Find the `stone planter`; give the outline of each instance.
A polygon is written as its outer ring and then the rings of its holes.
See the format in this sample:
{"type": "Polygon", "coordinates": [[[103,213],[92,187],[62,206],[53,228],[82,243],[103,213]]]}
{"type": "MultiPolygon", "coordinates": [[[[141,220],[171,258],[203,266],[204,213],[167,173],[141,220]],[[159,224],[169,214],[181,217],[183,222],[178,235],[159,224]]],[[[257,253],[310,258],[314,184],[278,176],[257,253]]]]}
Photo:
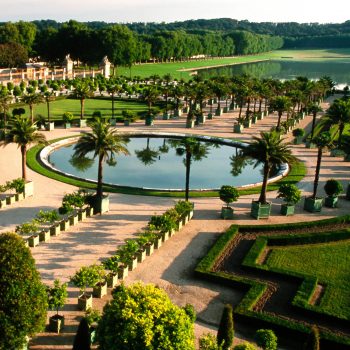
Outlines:
{"type": "Polygon", "coordinates": [[[184,113],[188,113],[189,111],[189,106],[185,107],[184,107],[182,111],[184,113]]]}
{"type": "Polygon", "coordinates": [[[330,152],[330,156],[333,157],[344,157],[346,153],[342,150],[338,149],[332,149],[330,152]]]}
{"type": "Polygon", "coordinates": [[[34,183],[33,181],[29,181],[25,183],[24,193],[24,197],[26,198],[34,195],[34,183]]]}
{"type": "Polygon", "coordinates": [[[48,242],[50,239],[51,238],[50,231],[49,229],[45,229],[40,232],[39,233],[39,241],[42,242],[48,242]]]}
{"type": "Polygon", "coordinates": [[[327,196],[325,199],[325,207],[332,208],[336,208],[338,205],[338,196],[327,196]]]}
{"type": "Polygon", "coordinates": [[[111,126],[116,126],[116,119],[115,118],[111,118],[109,122],[111,126]]]}
{"type": "Polygon", "coordinates": [[[86,119],[80,119],[79,122],[79,127],[82,128],[87,126],[87,122],[86,119]]]}
{"type": "Polygon", "coordinates": [[[132,270],[136,269],[138,263],[138,259],[135,255],[128,263],[129,272],[130,271],[134,271],[132,270]]]}
{"type": "Polygon", "coordinates": [[[204,124],[205,124],[206,120],[206,116],[204,115],[200,115],[198,119],[199,123],[204,124]]]}
{"type": "Polygon", "coordinates": [[[162,245],[162,243],[163,241],[161,236],[160,236],[156,238],[154,242],[154,247],[155,249],[159,249],[162,245]]]}
{"type": "Polygon", "coordinates": [[[251,120],[253,125],[254,124],[256,123],[258,119],[257,120],[257,116],[253,116],[251,120]]]}
{"type": "Polygon", "coordinates": [[[208,113],[207,119],[210,120],[214,119],[213,118],[213,114],[212,113],[208,113]]]}
{"type": "Polygon", "coordinates": [[[113,271],[111,271],[106,275],[106,279],[107,287],[109,288],[113,288],[117,285],[118,281],[118,273],[113,271]]]}
{"type": "Polygon", "coordinates": [[[2,208],[6,207],[7,203],[7,202],[6,198],[2,199],[0,201],[0,208],[2,208]]]}
{"type": "Polygon", "coordinates": [[[283,204],[281,205],[280,214],[281,214],[285,216],[289,216],[294,215],[295,209],[295,205],[283,204]]]}
{"type": "Polygon", "coordinates": [[[243,126],[246,128],[250,128],[252,124],[252,121],[250,120],[246,120],[243,122],[243,126]]]}
{"type": "Polygon", "coordinates": [[[85,220],[87,215],[86,210],[85,208],[78,211],[78,219],[79,221],[83,221],[85,220]]]}
{"type": "Polygon", "coordinates": [[[67,219],[62,220],[60,223],[60,229],[61,231],[65,231],[69,229],[70,225],[70,221],[68,217],[67,219]]]}
{"type": "Polygon", "coordinates": [[[93,296],[97,298],[101,298],[106,295],[107,295],[107,282],[105,281],[101,282],[98,282],[93,288],[93,296]]]}
{"type": "Polygon", "coordinates": [[[48,131],[53,131],[55,127],[55,126],[54,122],[49,122],[51,123],[46,123],[45,126],[45,130],[48,131]]]}
{"type": "Polygon", "coordinates": [[[194,212],[195,211],[191,210],[188,215],[189,219],[189,221],[192,219],[194,212]]]}
{"type": "Polygon", "coordinates": [[[270,215],[271,209],[271,203],[269,203],[263,204],[257,201],[253,201],[251,207],[251,212],[250,214],[253,218],[258,219],[268,219],[270,215]]]}
{"type": "Polygon", "coordinates": [[[174,117],[177,118],[182,116],[182,111],[179,109],[175,109],[174,112],[174,117]]]}
{"type": "Polygon", "coordinates": [[[128,265],[121,265],[120,267],[119,265],[118,272],[118,279],[123,280],[128,276],[128,272],[129,270],[128,265]]]}
{"type": "Polygon", "coordinates": [[[194,128],[195,122],[194,120],[186,120],[186,128],[194,128]]]}
{"type": "Polygon", "coordinates": [[[183,226],[182,221],[179,221],[178,224],[177,231],[181,230],[182,226],[183,226]]]}
{"type": "Polygon", "coordinates": [[[235,133],[242,133],[243,129],[244,131],[244,126],[241,124],[234,124],[233,131],[235,133]]]}
{"type": "Polygon", "coordinates": [[[93,207],[94,213],[99,213],[101,214],[109,211],[109,197],[108,195],[104,195],[101,200],[101,198],[97,198],[97,196],[95,195],[88,198],[89,205],[92,207],[93,207]]]}
{"type": "Polygon", "coordinates": [[[221,116],[223,113],[223,109],[221,108],[219,109],[218,107],[215,111],[215,116],[221,116]]]}
{"type": "Polygon", "coordinates": [[[223,208],[222,206],[221,213],[221,218],[224,219],[233,219],[233,216],[234,212],[233,208],[224,206],[223,208]]]}
{"type": "Polygon", "coordinates": [[[94,215],[94,211],[93,207],[90,206],[85,209],[86,213],[86,216],[89,217],[94,215]]]}
{"type": "Polygon", "coordinates": [[[138,250],[136,254],[137,260],[138,263],[142,263],[146,258],[146,251],[145,249],[141,249],[139,250],[138,250]]]}
{"type": "Polygon", "coordinates": [[[303,136],[298,136],[296,137],[295,137],[293,142],[295,146],[296,145],[302,144],[303,140],[303,136]]]}
{"type": "Polygon", "coordinates": [[[77,224],[79,220],[78,219],[78,213],[75,213],[69,216],[69,220],[70,226],[73,226],[77,224]]]}
{"type": "Polygon", "coordinates": [[[170,118],[169,114],[168,113],[164,113],[162,117],[162,120],[169,120],[170,118]]]}
{"type": "Polygon", "coordinates": [[[259,120],[263,120],[264,118],[264,112],[260,112],[259,114],[258,112],[257,119],[259,120]]]}
{"type": "Polygon", "coordinates": [[[165,242],[169,239],[169,233],[167,230],[166,232],[162,232],[162,241],[165,242]]]}
{"type": "Polygon", "coordinates": [[[188,214],[184,215],[182,218],[182,222],[184,226],[188,223],[189,219],[188,214]]]}
{"type": "Polygon", "coordinates": [[[150,117],[151,116],[146,116],[145,119],[145,125],[148,126],[153,126],[154,124],[154,120],[152,116],[150,117]]]}
{"type": "Polygon", "coordinates": [[[21,193],[16,193],[15,195],[15,199],[16,201],[20,201],[24,199],[24,193],[23,192],[21,193]]]}
{"type": "Polygon", "coordinates": [[[145,245],[146,255],[148,256],[152,255],[154,251],[154,243],[148,243],[145,245]]]}
{"type": "Polygon", "coordinates": [[[64,129],[70,129],[71,127],[71,123],[64,123],[64,129]]]}
{"type": "Polygon", "coordinates": [[[78,298],[78,309],[82,311],[86,311],[90,308],[92,308],[92,295],[86,293],[82,293],[78,298]]]}
{"type": "Polygon", "coordinates": [[[55,333],[59,334],[60,332],[64,327],[64,317],[65,316],[56,314],[56,315],[50,317],[49,320],[48,330],[55,333]]]}
{"type": "Polygon", "coordinates": [[[323,203],[323,198],[318,198],[306,197],[304,203],[304,210],[311,212],[321,212],[322,207],[323,203]]]}
{"type": "Polygon", "coordinates": [[[33,235],[28,238],[29,247],[37,247],[35,246],[39,245],[40,240],[39,239],[39,235],[33,235]]]}
{"type": "Polygon", "coordinates": [[[10,205],[16,202],[16,198],[14,194],[12,195],[10,195],[6,197],[6,204],[9,205],[10,205]]]}
{"type": "Polygon", "coordinates": [[[228,113],[229,112],[229,108],[225,106],[223,109],[223,113],[228,113]]]}
{"type": "Polygon", "coordinates": [[[59,236],[61,231],[60,224],[61,223],[57,223],[53,225],[50,228],[50,235],[53,236],[59,236]]]}

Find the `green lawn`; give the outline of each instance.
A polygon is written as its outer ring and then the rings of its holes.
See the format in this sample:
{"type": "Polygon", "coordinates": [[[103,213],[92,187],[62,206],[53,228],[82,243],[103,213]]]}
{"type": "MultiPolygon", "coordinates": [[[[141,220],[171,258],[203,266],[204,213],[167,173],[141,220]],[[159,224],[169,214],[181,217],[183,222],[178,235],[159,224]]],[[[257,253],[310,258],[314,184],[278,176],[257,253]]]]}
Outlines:
{"type": "MultiPolygon", "coordinates": [[[[65,112],[71,112],[78,119],[80,116],[80,101],[73,99],[60,99],[54,101],[50,103],[50,112],[52,119],[62,119],[62,114],[65,112]]],[[[112,105],[111,100],[87,99],[85,102],[85,117],[91,117],[94,111],[101,111],[102,115],[106,117],[110,117],[112,112],[111,111],[112,105]]],[[[126,109],[131,110],[135,112],[141,112],[147,110],[147,106],[145,103],[134,101],[115,101],[115,112],[117,116],[121,116],[121,111],[126,109]]],[[[47,108],[45,103],[38,105],[34,106],[34,115],[41,114],[47,117],[47,108]]],[[[26,115],[29,115],[29,106],[23,106],[26,110],[26,115]]]]}
{"type": "Polygon", "coordinates": [[[321,284],[326,284],[325,293],[321,300],[319,307],[321,311],[343,318],[350,319],[350,272],[349,268],[350,264],[350,241],[339,241],[330,243],[309,245],[305,246],[296,246],[273,248],[267,260],[266,265],[272,270],[276,268],[306,275],[316,276],[321,284]]]}

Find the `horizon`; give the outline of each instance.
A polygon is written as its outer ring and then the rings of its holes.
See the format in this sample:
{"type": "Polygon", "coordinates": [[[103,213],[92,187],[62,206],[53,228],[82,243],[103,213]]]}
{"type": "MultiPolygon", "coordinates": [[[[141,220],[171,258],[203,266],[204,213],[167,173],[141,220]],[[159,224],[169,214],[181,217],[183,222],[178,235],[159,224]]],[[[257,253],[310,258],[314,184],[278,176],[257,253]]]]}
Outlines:
{"type": "Polygon", "coordinates": [[[349,18],[346,11],[338,11],[342,8],[346,9],[348,5],[347,0],[337,0],[335,5],[328,8],[320,7],[317,0],[304,1],[298,0],[283,2],[276,0],[267,0],[263,3],[256,0],[248,2],[241,0],[218,0],[214,4],[208,0],[202,0],[199,6],[194,0],[119,0],[117,4],[114,0],[100,0],[98,3],[92,0],[77,0],[73,3],[69,0],[61,0],[60,6],[54,6],[44,0],[2,0],[2,10],[0,14],[0,22],[4,22],[52,20],[59,22],[66,22],[71,19],[81,22],[87,22],[126,23],[163,23],[180,22],[189,20],[230,18],[238,21],[283,23],[294,22],[302,24],[316,23],[323,24],[337,24],[346,22],[349,18]]]}

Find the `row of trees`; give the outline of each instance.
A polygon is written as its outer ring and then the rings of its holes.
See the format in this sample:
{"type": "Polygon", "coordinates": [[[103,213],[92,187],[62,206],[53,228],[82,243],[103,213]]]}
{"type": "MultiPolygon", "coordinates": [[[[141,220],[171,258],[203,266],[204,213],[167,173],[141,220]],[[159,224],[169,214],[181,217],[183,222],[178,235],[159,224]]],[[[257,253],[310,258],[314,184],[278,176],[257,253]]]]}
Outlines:
{"type": "MultiPolygon", "coordinates": [[[[228,32],[210,31],[198,31],[188,32],[182,29],[157,31],[153,33],[141,34],[134,32],[126,26],[117,24],[105,26],[101,28],[93,28],[87,24],[71,20],[56,27],[49,26],[39,29],[31,22],[6,23],[0,26],[0,44],[17,43],[18,47],[12,46],[12,50],[16,52],[21,49],[33,56],[37,56],[54,63],[59,62],[68,52],[76,59],[89,64],[96,64],[106,54],[113,64],[130,66],[136,62],[143,62],[152,59],[159,61],[172,60],[183,60],[197,55],[216,56],[223,56],[242,55],[269,51],[279,48],[283,45],[283,41],[280,37],[250,33],[245,31],[232,31],[228,32]]],[[[0,66],[9,66],[12,61],[6,61],[6,56],[0,57],[0,66]]]]}

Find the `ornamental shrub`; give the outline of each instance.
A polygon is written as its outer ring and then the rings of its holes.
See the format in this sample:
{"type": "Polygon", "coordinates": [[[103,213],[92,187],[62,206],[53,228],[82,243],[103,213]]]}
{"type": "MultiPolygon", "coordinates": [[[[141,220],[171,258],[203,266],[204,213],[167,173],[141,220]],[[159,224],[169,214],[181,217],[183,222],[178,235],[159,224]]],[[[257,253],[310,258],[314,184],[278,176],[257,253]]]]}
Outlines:
{"type": "Polygon", "coordinates": [[[222,350],[222,347],[217,344],[217,342],[216,338],[213,334],[209,333],[202,335],[199,339],[199,349],[202,350],[222,350]]]}
{"type": "Polygon", "coordinates": [[[290,205],[294,205],[300,201],[301,199],[301,192],[297,187],[296,185],[292,184],[282,184],[279,189],[277,198],[282,198],[284,202],[290,205]]]}
{"type": "Polygon", "coordinates": [[[330,196],[338,196],[343,190],[342,184],[338,181],[334,179],[329,179],[324,186],[324,189],[327,195],[330,196]]]}
{"type": "Polygon", "coordinates": [[[104,350],[125,350],[134,349],[151,350],[155,349],[160,350],[176,350],[181,349],[194,350],[194,340],[193,323],[185,311],[172,303],[166,293],[152,284],[144,285],[139,283],[127,287],[122,284],[116,287],[112,294],[112,300],[105,305],[101,319],[98,324],[97,329],[97,340],[99,344],[99,349],[104,350]]]}
{"type": "Polygon", "coordinates": [[[60,284],[60,281],[56,279],[53,286],[51,287],[47,287],[48,305],[49,309],[54,310],[56,310],[58,316],[59,309],[63,307],[65,303],[68,296],[67,288],[67,284],[65,283],[60,284]]]}
{"type": "Polygon", "coordinates": [[[35,262],[31,255],[30,249],[25,247],[23,239],[16,234],[12,233],[4,233],[0,235],[0,350],[10,350],[21,349],[25,343],[27,336],[33,336],[44,329],[46,320],[47,310],[47,296],[45,287],[40,280],[40,276],[35,266],[35,262]]]}
{"type": "Polygon", "coordinates": [[[247,342],[240,344],[235,346],[233,349],[234,350],[256,350],[256,347],[254,345],[247,342]]]}
{"type": "Polygon", "coordinates": [[[305,130],[300,128],[296,128],[298,129],[294,129],[293,132],[292,131],[294,137],[301,137],[305,135],[305,130]]]}
{"type": "Polygon", "coordinates": [[[258,346],[264,349],[265,350],[276,350],[277,348],[277,337],[273,331],[269,329],[260,329],[256,332],[255,337],[258,346]]]}
{"type": "Polygon", "coordinates": [[[73,350],[90,350],[91,348],[91,343],[90,328],[86,319],[84,318],[83,317],[81,321],[80,321],[76,335],[74,339],[73,348],[73,350]]]}
{"type": "Polygon", "coordinates": [[[315,326],[313,326],[309,335],[306,342],[305,343],[303,349],[306,350],[320,350],[320,342],[319,331],[317,327],[315,326]]]}
{"type": "Polygon", "coordinates": [[[105,272],[102,266],[94,264],[95,265],[85,266],[81,267],[70,280],[75,286],[79,288],[82,293],[84,293],[87,287],[92,287],[97,283],[102,281],[104,276],[105,276],[105,272]]]}
{"type": "Polygon", "coordinates": [[[228,304],[226,304],[223,311],[217,334],[217,341],[218,345],[221,345],[223,350],[227,350],[231,348],[233,342],[234,334],[233,313],[232,306],[228,304]]]}
{"type": "Polygon", "coordinates": [[[221,200],[227,204],[228,207],[230,203],[237,201],[239,197],[239,193],[237,189],[235,187],[227,185],[223,185],[220,190],[219,192],[219,196],[221,200]]]}

